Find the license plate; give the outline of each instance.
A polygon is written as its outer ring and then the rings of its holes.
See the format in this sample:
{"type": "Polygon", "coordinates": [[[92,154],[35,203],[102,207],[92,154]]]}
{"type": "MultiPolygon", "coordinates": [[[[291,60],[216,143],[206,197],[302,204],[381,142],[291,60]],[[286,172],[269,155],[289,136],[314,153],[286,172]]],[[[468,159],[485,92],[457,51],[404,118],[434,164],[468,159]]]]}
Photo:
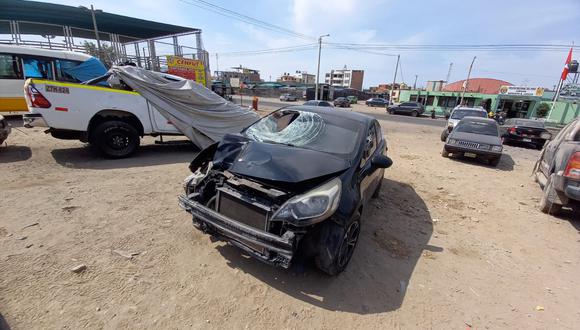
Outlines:
{"type": "Polygon", "coordinates": [[[467,152],[463,154],[465,155],[463,156],[470,158],[476,158],[477,156],[476,154],[467,152]]]}
{"type": "Polygon", "coordinates": [[[529,138],[524,138],[523,141],[526,142],[531,142],[531,139],[529,138]]]}

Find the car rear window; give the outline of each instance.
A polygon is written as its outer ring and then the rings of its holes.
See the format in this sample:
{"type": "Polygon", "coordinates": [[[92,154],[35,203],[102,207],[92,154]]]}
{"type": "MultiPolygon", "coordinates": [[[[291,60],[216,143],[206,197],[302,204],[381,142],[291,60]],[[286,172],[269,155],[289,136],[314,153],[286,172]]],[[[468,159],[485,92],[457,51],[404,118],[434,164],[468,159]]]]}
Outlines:
{"type": "Polygon", "coordinates": [[[516,120],[514,125],[521,126],[536,128],[544,128],[544,123],[540,121],[521,120],[516,120]]]}
{"type": "Polygon", "coordinates": [[[479,134],[493,136],[498,136],[498,131],[496,123],[491,123],[476,121],[461,121],[455,129],[454,131],[458,132],[469,133],[479,134]]]}
{"type": "Polygon", "coordinates": [[[485,111],[475,110],[458,109],[454,111],[453,112],[451,119],[461,119],[468,116],[473,117],[478,117],[485,118],[487,117],[487,113],[485,111]]]}

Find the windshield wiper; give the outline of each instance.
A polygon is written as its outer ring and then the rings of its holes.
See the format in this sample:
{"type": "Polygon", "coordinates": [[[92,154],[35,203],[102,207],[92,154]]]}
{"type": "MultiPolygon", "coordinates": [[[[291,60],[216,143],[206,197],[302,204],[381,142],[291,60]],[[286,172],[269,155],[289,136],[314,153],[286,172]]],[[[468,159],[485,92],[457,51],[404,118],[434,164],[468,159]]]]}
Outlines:
{"type": "Polygon", "coordinates": [[[264,139],[260,141],[262,142],[274,144],[277,144],[284,145],[292,147],[298,147],[295,145],[290,143],[286,143],[274,141],[272,140],[264,139]]]}

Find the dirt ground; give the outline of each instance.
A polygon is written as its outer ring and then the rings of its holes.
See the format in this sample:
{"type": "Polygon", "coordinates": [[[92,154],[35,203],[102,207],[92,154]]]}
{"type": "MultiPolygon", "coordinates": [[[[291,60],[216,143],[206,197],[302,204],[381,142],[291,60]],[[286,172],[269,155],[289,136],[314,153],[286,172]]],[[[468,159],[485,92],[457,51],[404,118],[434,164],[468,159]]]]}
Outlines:
{"type": "MultiPolygon", "coordinates": [[[[121,160],[100,160],[81,142],[56,140],[37,129],[14,129],[5,146],[0,147],[0,328],[22,329],[137,328],[325,329],[346,328],[373,329],[495,329],[499,328],[578,329],[580,322],[580,221],[570,211],[559,218],[542,214],[536,208],[542,193],[529,174],[539,151],[507,146],[498,169],[473,162],[441,158],[440,128],[381,121],[394,165],[386,171],[380,197],[366,209],[360,241],[348,269],[336,278],[327,277],[308,264],[298,264],[287,270],[272,268],[246,256],[224,242],[216,242],[193,228],[190,217],[176,205],[194,150],[187,146],[158,146],[148,137],[137,157],[121,160]],[[71,268],[85,263],[87,269],[75,274],[71,268]]],[[[360,105],[355,110],[382,114],[379,108],[369,109],[360,105]]]]}

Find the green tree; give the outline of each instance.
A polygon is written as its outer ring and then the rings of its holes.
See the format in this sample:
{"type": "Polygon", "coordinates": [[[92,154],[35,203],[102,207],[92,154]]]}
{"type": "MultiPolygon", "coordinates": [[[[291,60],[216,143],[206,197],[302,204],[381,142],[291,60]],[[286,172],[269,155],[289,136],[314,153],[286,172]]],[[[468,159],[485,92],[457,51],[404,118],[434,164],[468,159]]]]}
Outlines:
{"type": "Polygon", "coordinates": [[[550,105],[548,103],[544,102],[543,102],[538,106],[536,114],[538,118],[542,118],[546,117],[550,109],[550,105]]]}
{"type": "Polygon", "coordinates": [[[99,54],[98,48],[96,44],[93,42],[84,41],[83,46],[86,53],[92,56],[99,58],[104,65],[109,68],[116,63],[118,59],[113,47],[109,44],[101,42],[101,54],[99,54]]]}

